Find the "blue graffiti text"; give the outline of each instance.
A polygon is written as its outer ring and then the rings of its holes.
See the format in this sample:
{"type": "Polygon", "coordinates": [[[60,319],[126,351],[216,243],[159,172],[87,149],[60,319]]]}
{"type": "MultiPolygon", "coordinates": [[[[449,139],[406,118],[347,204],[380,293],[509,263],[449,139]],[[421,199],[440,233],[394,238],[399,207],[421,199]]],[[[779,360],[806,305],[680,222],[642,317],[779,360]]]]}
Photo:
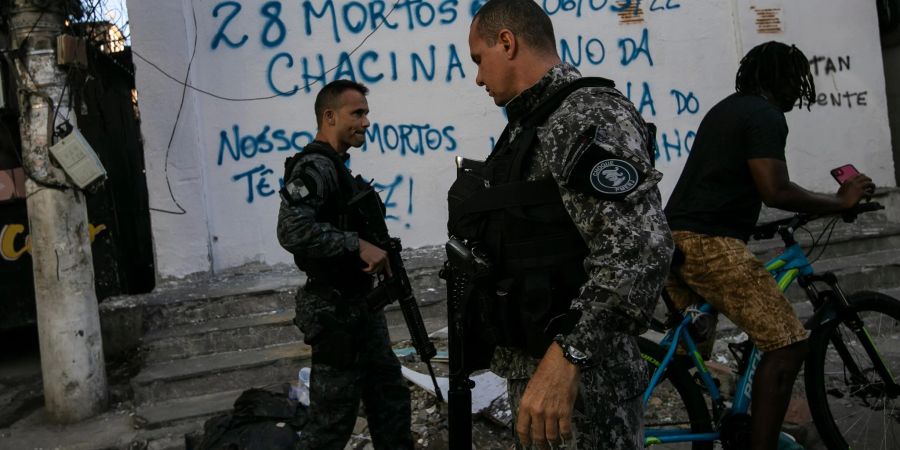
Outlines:
{"type": "Polygon", "coordinates": [[[425,0],[412,0],[400,1],[394,4],[382,0],[356,1],[345,2],[341,7],[336,6],[334,0],[326,0],[317,7],[311,0],[304,0],[302,4],[302,14],[306,36],[321,33],[313,25],[320,21],[325,23],[325,27],[330,29],[334,42],[341,42],[347,33],[355,35],[365,31],[373,30],[381,25],[389,29],[396,29],[402,26],[409,30],[431,27],[438,24],[445,25],[454,23],[458,16],[457,8],[459,0],[442,0],[437,5],[425,0]]]}
{"type": "Polygon", "coordinates": [[[242,7],[240,3],[233,1],[225,1],[215,6],[212,12],[212,17],[218,17],[221,9],[225,7],[233,8],[231,10],[223,20],[219,28],[213,38],[211,45],[211,49],[217,49],[220,43],[224,42],[227,47],[236,48],[241,46],[248,40],[248,36],[245,33],[238,41],[234,41],[225,34],[225,29],[240,11],[242,7]]]}
{"type": "Polygon", "coordinates": [[[388,153],[398,153],[401,157],[410,154],[424,155],[428,152],[433,152],[441,150],[451,153],[457,149],[457,141],[454,135],[456,127],[449,125],[439,128],[433,127],[429,124],[406,124],[396,125],[374,123],[366,132],[366,143],[362,150],[376,150],[383,154],[388,153]]]}
{"type": "Polygon", "coordinates": [[[270,125],[265,125],[259,134],[242,134],[239,125],[235,124],[230,131],[222,129],[219,134],[219,148],[217,160],[217,165],[222,167],[226,155],[236,162],[242,159],[252,159],[262,154],[266,154],[275,151],[300,151],[305,145],[313,140],[313,133],[306,131],[298,131],[290,132],[283,129],[272,129],[270,125]]]}
{"type": "MultiPolygon", "coordinates": [[[[263,198],[272,196],[276,192],[269,180],[275,177],[274,170],[267,167],[264,163],[251,169],[237,174],[232,177],[233,182],[239,182],[243,179],[246,183],[247,188],[246,203],[253,204],[257,197],[263,198]]],[[[277,177],[279,189],[283,183],[283,178],[277,177]]]]}
{"type": "Polygon", "coordinates": [[[577,35],[574,45],[575,49],[573,51],[571,42],[564,38],[560,40],[560,51],[562,60],[577,67],[581,67],[584,62],[588,63],[592,65],[598,65],[602,64],[606,56],[606,51],[605,46],[601,40],[595,37],[587,38],[581,35],[577,35]]]}
{"type": "Polygon", "coordinates": [[[632,98],[632,89],[633,85],[631,81],[626,82],[626,88],[625,93],[626,97],[634,103],[637,103],[639,113],[643,115],[646,107],[650,107],[650,113],[652,116],[656,116],[656,112],[655,103],[649,83],[645,81],[641,83],[641,93],[639,102],[635,102],[632,98]]]}
{"type": "Polygon", "coordinates": [[[622,66],[627,66],[643,55],[651,67],[654,65],[649,46],[649,33],[647,28],[644,28],[639,43],[635,39],[627,37],[620,38],[618,42],[619,47],[621,50],[621,62],[622,66]]]}
{"type": "Polygon", "coordinates": [[[377,182],[373,183],[374,188],[379,192],[381,196],[386,209],[386,220],[391,221],[406,222],[402,225],[407,229],[411,227],[410,223],[405,220],[409,220],[400,216],[411,216],[414,210],[413,201],[413,197],[414,181],[412,176],[405,176],[398,173],[390,183],[381,183],[377,182]],[[403,202],[404,196],[406,201],[403,202]]]}
{"type": "Polygon", "coordinates": [[[316,84],[323,84],[338,79],[349,79],[369,84],[375,84],[386,78],[396,82],[400,78],[413,82],[431,82],[438,80],[449,83],[458,78],[462,80],[466,77],[462,63],[455,44],[450,44],[445,47],[429,46],[425,52],[410,52],[406,58],[394,51],[383,54],[370,50],[355,54],[341,52],[337,57],[337,61],[327,61],[323,54],[299,57],[299,63],[292,54],[285,52],[278,53],[270,60],[266,73],[266,77],[269,87],[274,93],[285,96],[291,96],[302,90],[307,93],[311,92],[316,84]]]}
{"type": "Polygon", "coordinates": [[[700,106],[699,101],[694,93],[689,91],[686,94],[676,89],[672,89],[670,92],[676,101],[676,113],[680,115],[686,112],[689,114],[696,114],[699,110],[700,106]]]}
{"type": "Polygon", "coordinates": [[[690,152],[696,133],[694,130],[687,131],[675,129],[659,133],[657,137],[656,148],[656,160],[663,159],[668,162],[675,158],[679,158],[686,157],[690,152]]]}

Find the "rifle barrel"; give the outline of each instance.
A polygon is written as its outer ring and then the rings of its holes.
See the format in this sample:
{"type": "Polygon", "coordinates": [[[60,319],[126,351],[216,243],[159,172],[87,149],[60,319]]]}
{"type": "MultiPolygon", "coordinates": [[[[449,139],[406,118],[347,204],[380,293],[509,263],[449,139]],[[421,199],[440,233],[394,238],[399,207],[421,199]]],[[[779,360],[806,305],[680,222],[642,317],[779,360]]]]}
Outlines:
{"type": "Polygon", "coordinates": [[[439,402],[444,403],[445,401],[441,390],[439,386],[432,366],[430,360],[425,362],[434,385],[436,395],[439,402]]]}

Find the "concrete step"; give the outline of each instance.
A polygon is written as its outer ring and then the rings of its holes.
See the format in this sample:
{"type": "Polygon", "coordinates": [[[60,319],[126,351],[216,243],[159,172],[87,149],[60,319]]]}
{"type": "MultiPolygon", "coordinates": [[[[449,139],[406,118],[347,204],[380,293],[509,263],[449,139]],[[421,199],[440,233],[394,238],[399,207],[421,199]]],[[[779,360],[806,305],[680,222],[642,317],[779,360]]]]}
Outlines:
{"type": "Polygon", "coordinates": [[[195,324],[183,325],[152,331],[144,336],[142,348],[145,352],[145,363],[150,364],[222,352],[245,350],[302,340],[302,335],[293,323],[294,311],[290,310],[275,310],[268,313],[220,319],[195,324]]]}
{"type": "Polygon", "coordinates": [[[298,368],[309,364],[311,348],[300,341],[255,349],[214,354],[147,365],[131,382],[136,404],[143,404],[226,391],[287,382],[295,378],[298,368]]]}
{"type": "Polygon", "coordinates": [[[184,325],[191,326],[217,319],[266,314],[294,309],[294,297],[296,290],[292,288],[283,290],[270,290],[243,294],[234,296],[214,297],[185,298],[158,306],[152,305],[145,308],[144,315],[144,325],[147,332],[184,325]]]}
{"type": "MultiPolygon", "coordinates": [[[[389,321],[388,326],[391,343],[395,344],[402,341],[406,341],[410,340],[410,336],[408,328],[402,318],[398,321],[389,321]]],[[[436,317],[434,318],[423,318],[425,328],[429,334],[447,327],[447,317],[436,317]]]]}
{"type": "MultiPolygon", "coordinates": [[[[425,321],[432,320],[442,321],[446,322],[447,317],[446,298],[446,291],[435,291],[429,296],[417,295],[418,307],[420,313],[425,321]]],[[[397,324],[405,324],[405,319],[398,303],[395,302],[385,307],[385,315],[389,326],[397,324]]]]}
{"type": "MultiPolygon", "coordinates": [[[[188,297],[178,301],[169,302],[158,308],[149,308],[144,314],[145,329],[150,333],[175,327],[181,328],[202,327],[203,323],[232,318],[238,319],[242,317],[286,313],[294,310],[296,287],[272,290],[220,297],[188,297]]],[[[421,266],[420,257],[415,269],[410,268],[410,279],[423,316],[435,317],[446,314],[445,300],[446,294],[444,282],[437,277],[438,266],[431,267],[421,266]]],[[[387,315],[400,314],[399,305],[395,302],[385,307],[387,315]]]]}
{"type": "Polygon", "coordinates": [[[140,295],[115,297],[103,301],[99,306],[105,353],[108,357],[127,357],[135,352],[148,332],[184,325],[194,325],[222,318],[269,313],[294,308],[293,294],[298,286],[305,282],[306,277],[294,267],[285,264],[272,267],[246,266],[211,277],[207,275],[167,281],[159,284],[153,292],[140,295]]]}
{"type": "MultiPolygon", "coordinates": [[[[795,233],[795,238],[809,255],[813,242],[819,239],[819,243],[815,248],[812,255],[817,256],[821,253],[820,259],[828,259],[861,254],[888,249],[900,248],[900,224],[892,222],[862,223],[845,224],[839,221],[831,234],[821,234],[821,229],[811,229],[809,234],[801,230],[795,233]]],[[[776,238],[763,241],[751,241],[749,247],[759,258],[765,261],[780,253],[784,246],[780,238],[776,238]]]]}
{"type": "MultiPolygon", "coordinates": [[[[145,363],[150,364],[223,352],[246,350],[278,344],[301,341],[302,335],[293,323],[294,311],[292,306],[290,309],[277,309],[265,313],[215,319],[203,322],[184,324],[152,331],[144,335],[142,347],[145,353],[145,363]]],[[[444,291],[431,288],[424,288],[416,295],[419,305],[419,309],[426,324],[433,323],[439,328],[446,325],[446,304],[444,291]]],[[[405,321],[398,304],[394,303],[385,308],[387,321],[391,327],[405,328],[405,321]]],[[[408,339],[408,332],[402,333],[403,339],[408,339]]]]}
{"type": "Polygon", "coordinates": [[[171,426],[188,421],[205,420],[220,414],[230,412],[235,401],[245,389],[240,389],[175,399],[152,404],[137,406],[133,419],[135,428],[146,429],[156,429],[171,426]]]}
{"type": "MultiPolygon", "coordinates": [[[[895,288],[900,282],[900,248],[890,248],[885,250],[873,251],[861,254],[825,259],[813,262],[813,267],[817,273],[832,272],[838,277],[838,281],[843,290],[847,293],[864,290],[878,290],[895,288]]],[[[806,297],[804,291],[798,286],[792,286],[784,293],[792,302],[805,301],[806,297]]]]}

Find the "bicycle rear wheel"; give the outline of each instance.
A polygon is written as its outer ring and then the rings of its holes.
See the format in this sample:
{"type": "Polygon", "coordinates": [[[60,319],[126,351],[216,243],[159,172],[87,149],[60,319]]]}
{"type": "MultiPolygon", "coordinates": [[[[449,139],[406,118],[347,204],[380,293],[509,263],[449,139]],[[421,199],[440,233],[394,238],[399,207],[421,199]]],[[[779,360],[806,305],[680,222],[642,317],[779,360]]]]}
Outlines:
{"type": "Polygon", "coordinates": [[[873,344],[891,377],[896,383],[900,374],[900,301],[886,295],[874,292],[861,292],[849,296],[852,311],[859,316],[865,329],[862,340],[850,327],[853,314],[845,314],[813,331],[810,340],[810,352],[806,360],[805,380],[809,404],[816,427],[825,444],[831,449],[846,449],[850,448],[881,449],[897,448],[900,442],[900,400],[896,392],[889,392],[882,376],[864,346],[868,340],[873,344]]]}
{"type": "MultiPolygon", "coordinates": [[[[674,361],[666,368],[666,374],[655,388],[644,413],[645,425],[645,436],[651,436],[653,429],[681,429],[696,433],[711,432],[713,428],[705,398],[683,363],[679,361],[674,361]]],[[[665,357],[665,349],[656,343],[641,337],[638,341],[642,356],[648,364],[648,380],[653,374],[665,357]]],[[[693,450],[713,450],[713,441],[670,444],[653,444],[653,449],[682,449],[690,445],[693,450]]]]}

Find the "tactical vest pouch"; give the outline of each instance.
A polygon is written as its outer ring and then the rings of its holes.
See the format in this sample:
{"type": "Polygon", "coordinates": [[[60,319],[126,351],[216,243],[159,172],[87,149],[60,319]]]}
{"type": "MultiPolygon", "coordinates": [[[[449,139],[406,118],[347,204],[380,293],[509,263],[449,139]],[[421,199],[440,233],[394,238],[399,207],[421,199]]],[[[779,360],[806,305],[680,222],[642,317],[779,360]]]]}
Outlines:
{"type": "Polygon", "coordinates": [[[476,170],[457,169],[457,178],[448,192],[448,209],[449,215],[448,230],[451,235],[461,239],[474,239],[482,235],[487,218],[486,214],[470,214],[464,206],[469,199],[475,198],[489,187],[487,180],[476,170]]]}
{"type": "Polygon", "coordinates": [[[577,321],[570,309],[572,300],[578,296],[578,288],[574,288],[585,281],[576,271],[563,269],[557,272],[537,271],[523,272],[513,278],[508,278],[495,283],[495,291],[485,299],[493,304],[490,309],[498,346],[522,349],[534,358],[542,358],[555,335],[569,333],[577,321]]]}
{"type": "Polygon", "coordinates": [[[498,328],[498,335],[501,346],[524,349],[529,355],[538,358],[542,357],[552,337],[544,335],[544,328],[549,321],[553,304],[549,279],[545,276],[536,276],[519,280],[508,279],[498,283],[497,290],[494,296],[495,308],[495,322],[498,328]]]}

